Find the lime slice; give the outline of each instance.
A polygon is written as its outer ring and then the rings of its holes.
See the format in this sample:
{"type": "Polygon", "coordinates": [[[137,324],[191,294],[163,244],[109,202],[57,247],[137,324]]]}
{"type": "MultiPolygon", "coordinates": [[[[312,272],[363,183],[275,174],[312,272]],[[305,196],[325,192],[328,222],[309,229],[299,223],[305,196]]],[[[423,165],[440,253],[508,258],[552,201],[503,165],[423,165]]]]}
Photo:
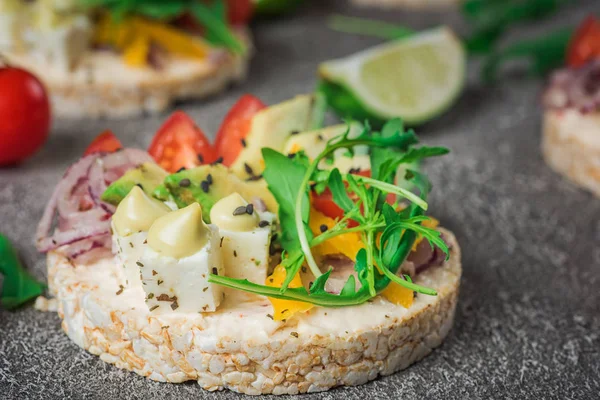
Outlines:
{"type": "Polygon", "coordinates": [[[354,96],[364,107],[367,112],[380,119],[388,119],[400,117],[408,124],[418,124],[437,116],[451,106],[460,93],[464,85],[466,64],[466,55],[461,42],[449,28],[441,27],[391,42],[357,53],[345,58],[325,62],[319,66],[319,73],[325,80],[340,85],[354,96]]]}

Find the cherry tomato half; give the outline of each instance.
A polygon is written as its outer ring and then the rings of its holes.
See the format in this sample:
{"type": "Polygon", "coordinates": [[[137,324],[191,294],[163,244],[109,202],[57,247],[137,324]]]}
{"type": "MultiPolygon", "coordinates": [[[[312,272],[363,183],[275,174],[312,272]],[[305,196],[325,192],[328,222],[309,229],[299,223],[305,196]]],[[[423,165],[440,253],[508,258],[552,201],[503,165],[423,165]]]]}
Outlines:
{"type": "Polygon", "coordinates": [[[50,103],[44,86],[34,75],[22,69],[9,66],[0,67],[0,165],[9,165],[19,162],[32,155],[41,147],[47,138],[49,132],[51,119],[50,108],[50,103]]]}
{"type": "Polygon", "coordinates": [[[251,127],[251,121],[257,112],[266,107],[259,99],[251,95],[247,94],[241,97],[231,109],[226,116],[217,134],[215,142],[215,148],[218,154],[222,156],[224,165],[229,166],[233,163],[246,144],[245,139],[249,132],[251,127]]]}
{"type": "Polygon", "coordinates": [[[586,18],[577,29],[570,42],[567,51],[567,62],[569,66],[574,67],[580,66],[595,58],[600,57],[600,22],[596,17],[591,15],[586,18]]]}
{"type": "Polygon", "coordinates": [[[184,112],[178,111],[173,113],[158,131],[154,137],[148,151],[149,153],[161,167],[170,172],[175,172],[183,167],[188,168],[192,168],[201,164],[213,162],[216,158],[215,152],[209,141],[201,130],[196,125],[192,119],[184,112]]]}
{"type": "Polygon", "coordinates": [[[106,130],[100,134],[93,140],[85,151],[83,156],[98,152],[113,152],[123,147],[121,143],[111,130],[106,130]]]}

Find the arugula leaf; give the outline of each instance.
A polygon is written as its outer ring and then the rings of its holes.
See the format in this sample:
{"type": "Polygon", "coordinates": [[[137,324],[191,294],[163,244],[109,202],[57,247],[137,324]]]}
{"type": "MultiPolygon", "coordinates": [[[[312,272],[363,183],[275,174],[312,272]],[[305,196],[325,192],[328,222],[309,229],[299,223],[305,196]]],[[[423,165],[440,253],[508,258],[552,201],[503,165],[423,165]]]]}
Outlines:
{"type": "Polygon", "coordinates": [[[4,277],[2,292],[0,296],[0,305],[7,309],[14,309],[42,294],[47,285],[37,281],[24,269],[17,255],[16,251],[9,241],[4,235],[0,234],[0,272],[4,277]]]}
{"type": "Polygon", "coordinates": [[[284,250],[291,254],[300,248],[300,244],[295,225],[295,204],[298,193],[303,193],[303,206],[300,211],[305,233],[309,237],[313,237],[308,224],[310,205],[308,199],[308,188],[302,184],[307,168],[303,165],[270,148],[262,148],[262,155],[265,162],[265,168],[263,176],[268,185],[268,189],[273,195],[279,206],[278,214],[280,223],[282,229],[281,244],[284,250]]]}
{"type": "Polygon", "coordinates": [[[330,172],[328,182],[331,193],[334,201],[343,211],[347,212],[351,211],[354,207],[354,203],[349,197],[347,193],[346,189],[342,180],[342,177],[337,167],[330,172]]]}
{"type": "MultiPolygon", "coordinates": [[[[386,148],[373,148],[370,155],[371,171],[371,175],[373,178],[387,182],[392,182],[388,179],[383,178],[380,171],[383,163],[391,157],[395,157],[395,154],[386,148]]],[[[404,131],[404,125],[402,120],[398,118],[388,121],[383,127],[380,136],[383,137],[390,137],[404,131]]]]}
{"type": "MultiPolygon", "coordinates": [[[[225,46],[237,53],[244,53],[246,50],[243,44],[236,38],[223,19],[219,18],[219,8],[213,9],[197,1],[193,1],[190,6],[190,10],[195,19],[203,25],[207,31],[207,38],[211,40],[212,43],[225,46]]],[[[222,2],[222,0],[217,0],[217,2],[222,2]]]]}
{"type": "Polygon", "coordinates": [[[543,75],[556,68],[564,63],[566,51],[569,43],[574,33],[574,28],[563,28],[550,33],[546,33],[540,37],[522,41],[493,52],[485,61],[482,70],[482,80],[488,83],[492,83],[497,79],[498,71],[505,62],[519,59],[528,61],[530,66],[528,71],[532,75],[543,75]]]}

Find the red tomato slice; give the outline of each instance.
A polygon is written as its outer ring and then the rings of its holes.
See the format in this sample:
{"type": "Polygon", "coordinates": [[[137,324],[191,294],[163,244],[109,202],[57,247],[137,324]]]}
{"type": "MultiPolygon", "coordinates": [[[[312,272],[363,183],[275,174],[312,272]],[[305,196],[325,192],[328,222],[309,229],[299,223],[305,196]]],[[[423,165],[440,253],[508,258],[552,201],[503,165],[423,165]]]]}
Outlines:
{"type": "Polygon", "coordinates": [[[246,144],[245,139],[250,130],[251,120],[257,112],[267,106],[254,96],[247,94],[242,96],[227,114],[217,134],[215,142],[215,149],[223,158],[223,164],[229,166],[233,163],[246,144]]]}
{"type": "Polygon", "coordinates": [[[97,152],[113,152],[123,147],[121,143],[111,130],[106,130],[99,134],[91,143],[84,152],[84,156],[97,152]]]}
{"type": "Polygon", "coordinates": [[[250,20],[252,16],[253,11],[253,7],[252,0],[227,0],[227,18],[230,24],[235,25],[240,25],[247,24],[250,20]]]}
{"type": "MultiPolygon", "coordinates": [[[[311,202],[314,208],[328,217],[335,219],[340,219],[344,216],[344,212],[333,200],[332,194],[329,189],[325,189],[322,193],[318,195],[311,191],[311,202]]],[[[359,171],[353,174],[370,178],[371,172],[372,171],[368,170],[363,171],[359,171]]],[[[349,220],[348,226],[353,227],[358,226],[357,222],[353,220],[349,220]]],[[[387,201],[395,201],[388,196],[387,201]]],[[[358,199],[357,198],[350,197],[354,201],[358,199]]]]}
{"type": "Polygon", "coordinates": [[[569,44],[567,51],[567,62],[569,66],[574,67],[580,66],[595,58],[600,57],[600,22],[595,16],[590,15],[583,21],[576,31],[569,44]]]}
{"type": "Polygon", "coordinates": [[[148,151],[150,155],[154,158],[159,165],[169,172],[175,172],[182,168],[192,168],[205,163],[212,163],[216,158],[215,152],[209,141],[201,130],[187,114],[181,111],[175,111],[168,119],[157,132],[153,139],[148,151]]]}

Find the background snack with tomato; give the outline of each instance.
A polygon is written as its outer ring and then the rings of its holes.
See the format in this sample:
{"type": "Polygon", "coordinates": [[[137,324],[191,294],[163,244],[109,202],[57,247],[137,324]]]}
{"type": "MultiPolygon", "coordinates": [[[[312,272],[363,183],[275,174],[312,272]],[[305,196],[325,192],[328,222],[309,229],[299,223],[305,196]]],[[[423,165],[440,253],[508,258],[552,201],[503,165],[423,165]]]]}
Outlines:
{"type": "Polygon", "coordinates": [[[222,90],[230,83],[244,79],[253,47],[246,25],[253,12],[252,0],[214,0],[202,2],[187,0],[157,1],[61,0],[26,2],[18,0],[5,0],[0,5],[0,54],[12,64],[26,68],[38,76],[50,90],[55,115],[73,117],[119,117],[164,110],[176,99],[201,98],[222,90]]]}
{"type": "Polygon", "coordinates": [[[542,150],[546,163],[554,170],[587,189],[600,196],[600,136],[600,21],[593,15],[584,20],[569,40],[566,53],[566,67],[554,72],[551,76],[543,97],[544,112],[543,123],[542,150]]]}

